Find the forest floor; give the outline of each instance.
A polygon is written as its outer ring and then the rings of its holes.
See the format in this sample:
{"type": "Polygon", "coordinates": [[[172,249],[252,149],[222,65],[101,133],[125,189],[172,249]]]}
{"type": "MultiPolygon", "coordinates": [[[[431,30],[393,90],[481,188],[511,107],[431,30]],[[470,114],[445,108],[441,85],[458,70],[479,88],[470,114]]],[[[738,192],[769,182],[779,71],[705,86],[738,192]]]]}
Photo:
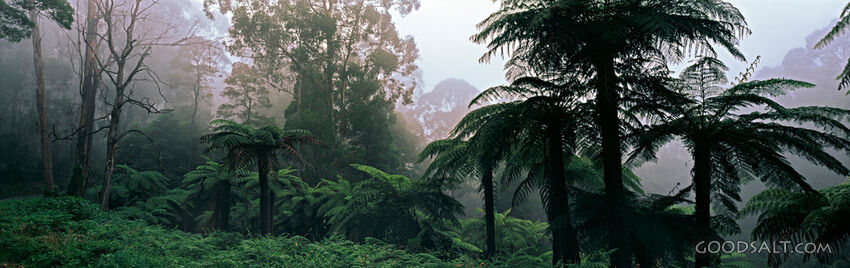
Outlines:
{"type": "Polygon", "coordinates": [[[0,267],[485,267],[499,266],[464,257],[453,260],[442,260],[430,254],[409,252],[378,241],[372,241],[361,244],[339,239],[331,239],[315,242],[299,236],[281,236],[249,237],[236,233],[193,234],[147,224],[141,221],[129,220],[114,212],[100,212],[96,204],[82,199],[70,197],[54,198],[29,198],[0,201],[0,267]]]}

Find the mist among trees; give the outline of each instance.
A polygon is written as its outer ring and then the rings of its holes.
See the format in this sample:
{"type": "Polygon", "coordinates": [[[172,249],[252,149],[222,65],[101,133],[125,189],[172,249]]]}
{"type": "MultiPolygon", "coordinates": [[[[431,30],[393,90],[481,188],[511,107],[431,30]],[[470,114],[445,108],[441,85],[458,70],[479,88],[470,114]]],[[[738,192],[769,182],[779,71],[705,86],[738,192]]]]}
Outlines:
{"type": "Polygon", "coordinates": [[[678,1],[656,0],[494,0],[499,9],[479,19],[467,43],[481,46],[480,65],[504,62],[504,84],[479,89],[464,80],[474,69],[432,85],[425,84],[417,36],[403,33],[396,24],[433,1],[423,0],[0,0],[0,181],[0,264],[11,267],[97,266],[184,267],[760,267],[847,267],[850,263],[850,146],[849,63],[850,4],[835,13],[836,21],[807,35],[805,47],[789,50],[780,66],[764,66],[758,51],[744,50],[740,43],[753,33],[745,14],[733,4],[718,0],[678,1]],[[741,241],[755,248],[727,251],[725,245],[741,241]],[[759,250],[762,245],[791,244],[787,251],[759,250]]]}

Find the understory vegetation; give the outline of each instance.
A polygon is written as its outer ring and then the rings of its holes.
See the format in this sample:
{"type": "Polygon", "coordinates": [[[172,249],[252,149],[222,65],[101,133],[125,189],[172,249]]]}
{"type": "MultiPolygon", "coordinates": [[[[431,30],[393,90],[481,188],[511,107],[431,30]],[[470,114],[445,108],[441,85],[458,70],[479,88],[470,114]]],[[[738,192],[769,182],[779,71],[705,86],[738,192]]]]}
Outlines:
{"type": "MultiPolygon", "coordinates": [[[[459,80],[447,80],[425,93],[418,43],[395,24],[431,1],[413,0],[0,0],[0,267],[617,267],[847,267],[850,260],[850,182],[839,183],[850,176],[850,112],[845,99],[806,101],[796,93],[819,88],[804,75],[783,76],[758,72],[760,57],[738,46],[751,32],[743,13],[733,4],[719,0],[492,0],[494,11],[477,23],[469,41],[480,46],[479,63],[504,60],[504,78],[482,92],[459,80]],[[828,246],[830,250],[787,253],[713,250],[709,246],[734,240],[828,246]],[[639,171],[645,164],[661,162],[671,145],[682,176],[639,171]],[[726,66],[731,60],[750,64],[740,71],[726,66]]],[[[849,55],[850,3],[833,28],[807,40],[817,49],[830,49],[809,64],[839,66],[849,55]]],[[[828,82],[829,92],[850,86],[850,63],[828,82]]]]}
{"type": "Polygon", "coordinates": [[[195,234],[148,224],[144,221],[128,219],[120,213],[110,212],[100,212],[96,204],[76,197],[49,198],[37,198],[0,201],[0,249],[0,258],[4,267],[82,267],[316,267],[546,267],[546,262],[539,258],[518,257],[491,261],[485,261],[473,256],[460,255],[450,259],[441,258],[433,254],[412,252],[374,238],[368,238],[362,243],[356,243],[332,236],[315,242],[301,236],[277,236],[259,237],[238,233],[212,232],[204,234],[195,234]]]}

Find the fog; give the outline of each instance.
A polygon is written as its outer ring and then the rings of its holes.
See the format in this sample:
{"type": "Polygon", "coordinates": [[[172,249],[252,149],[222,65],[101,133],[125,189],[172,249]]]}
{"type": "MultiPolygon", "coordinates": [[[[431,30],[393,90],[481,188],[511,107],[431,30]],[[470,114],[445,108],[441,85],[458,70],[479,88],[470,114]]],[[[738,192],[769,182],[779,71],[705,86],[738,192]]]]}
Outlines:
{"type": "MultiPolygon", "coordinates": [[[[420,207],[405,207],[413,219],[404,223],[417,228],[413,234],[443,228],[434,226],[457,220],[480,220],[484,206],[481,167],[463,162],[466,174],[447,175],[433,171],[435,158],[457,152],[420,155],[427,146],[451,137],[459,121],[476,107],[469,102],[483,90],[508,83],[504,73],[507,54],[481,60],[488,48],[469,39],[481,29],[476,25],[500,8],[500,0],[393,0],[341,1],[329,7],[314,1],[281,2],[210,0],[97,0],[96,32],[86,36],[87,0],[70,0],[74,20],[66,30],[46,12],[40,16],[42,59],[35,52],[32,38],[0,40],[0,199],[67,193],[100,203],[102,210],[125,210],[151,205],[155,197],[180,196],[183,207],[177,223],[156,224],[178,226],[181,231],[203,233],[233,224],[243,233],[296,233],[317,241],[330,236],[332,215],[317,216],[318,211],[341,213],[347,209],[313,208],[298,201],[349,203],[359,191],[377,190],[362,199],[392,192],[398,194],[382,204],[421,205],[404,197],[457,206],[444,209],[449,218],[423,217],[420,207]],[[230,195],[232,180],[235,201],[218,201],[218,193],[202,198],[188,188],[200,185],[201,192],[209,186],[192,181],[192,171],[207,171],[220,167],[218,178],[227,181],[219,190],[230,195]],[[268,152],[251,146],[229,148],[235,141],[272,142],[268,152]],[[216,134],[261,133],[254,136],[215,141],[216,134]],[[262,205],[263,216],[246,212],[262,205]],[[267,222],[273,211],[279,214],[276,223],[267,222]],[[155,194],[139,193],[149,189],[163,186],[155,194]],[[161,182],[134,184],[139,180],[156,180],[161,182]],[[97,49],[86,50],[89,38],[97,49]],[[330,192],[340,195],[307,198],[330,192]],[[434,186],[423,192],[405,192],[434,186]],[[383,188],[368,184],[384,182],[383,188]]],[[[844,34],[822,49],[813,48],[834,25],[847,1],[730,0],[743,14],[751,31],[738,45],[747,60],[739,61],[721,49],[717,57],[729,67],[727,78],[732,82],[754,63],[753,80],[784,78],[814,83],[816,87],[799,89],[772,99],[788,107],[825,106],[850,109],[850,90],[838,90],[838,77],[850,57],[850,35],[844,34]]],[[[681,140],[675,140],[658,149],[657,160],[631,168],[647,194],[670,195],[692,184],[694,161],[681,140]]],[[[518,183],[495,186],[495,212],[511,210],[511,217],[539,222],[548,221],[541,198],[534,191],[524,204],[511,204],[518,183]]],[[[788,152],[782,152],[815,190],[836,186],[848,178],[788,152]]],[[[742,186],[740,206],[769,187],[757,180],[742,186]]],[[[674,77],[698,57],[688,54],[683,61],[668,63],[674,77]]],[[[748,238],[757,218],[737,219],[743,231],[733,237],[748,238]]],[[[501,160],[487,171],[500,181],[505,163],[501,160]]],[[[846,166],[850,166],[848,152],[828,151],[846,166]]],[[[373,233],[365,231],[345,237],[360,242],[373,233]]],[[[551,246],[551,236],[534,242],[545,250],[551,246]]],[[[380,226],[371,216],[361,225],[380,226]]],[[[540,149],[540,160],[554,153],[540,149]]]]}

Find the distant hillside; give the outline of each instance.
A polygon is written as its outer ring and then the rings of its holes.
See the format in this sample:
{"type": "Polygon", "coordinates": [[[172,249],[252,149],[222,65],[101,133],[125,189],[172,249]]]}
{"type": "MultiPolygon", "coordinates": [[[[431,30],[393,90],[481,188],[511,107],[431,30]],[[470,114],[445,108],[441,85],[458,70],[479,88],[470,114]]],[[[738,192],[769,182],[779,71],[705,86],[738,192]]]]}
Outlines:
{"type": "Polygon", "coordinates": [[[439,83],[429,92],[422,94],[415,100],[413,106],[408,108],[404,113],[409,116],[415,121],[422,125],[425,135],[428,140],[433,140],[445,138],[458,121],[469,111],[468,106],[470,100],[477,95],[480,91],[465,81],[453,78],[444,80],[439,83]]]}

